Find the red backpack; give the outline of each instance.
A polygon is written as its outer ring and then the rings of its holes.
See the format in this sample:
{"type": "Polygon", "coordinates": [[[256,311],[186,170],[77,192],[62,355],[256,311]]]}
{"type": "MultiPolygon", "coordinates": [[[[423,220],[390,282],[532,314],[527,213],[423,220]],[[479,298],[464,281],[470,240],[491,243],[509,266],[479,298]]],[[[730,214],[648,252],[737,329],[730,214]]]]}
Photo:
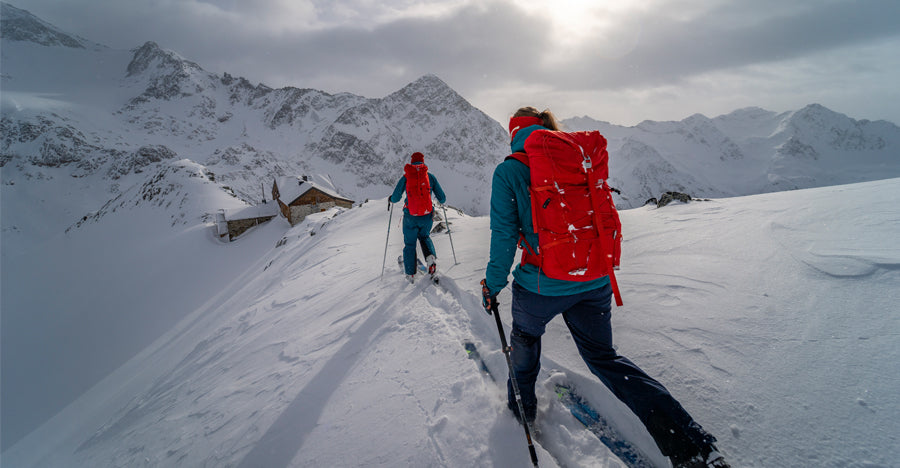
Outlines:
{"type": "Polygon", "coordinates": [[[510,156],[528,166],[530,171],[530,188],[533,224],[539,240],[538,250],[527,244],[523,235],[520,239],[520,246],[523,250],[522,263],[537,265],[546,276],[556,279],[583,282],[609,276],[617,305],[622,306],[622,301],[614,274],[619,265],[622,238],[620,221],[606,180],[608,176],[607,140],[598,131],[569,133],[542,129],[531,133],[524,142],[525,153],[515,153],[510,156]]]}
{"type": "Polygon", "coordinates": [[[423,216],[431,213],[433,209],[430,182],[428,174],[428,167],[424,164],[407,164],[404,169],[406,180],[406,193],[407,195],[406,206],[410,214],[414,216],[423,216]]]}

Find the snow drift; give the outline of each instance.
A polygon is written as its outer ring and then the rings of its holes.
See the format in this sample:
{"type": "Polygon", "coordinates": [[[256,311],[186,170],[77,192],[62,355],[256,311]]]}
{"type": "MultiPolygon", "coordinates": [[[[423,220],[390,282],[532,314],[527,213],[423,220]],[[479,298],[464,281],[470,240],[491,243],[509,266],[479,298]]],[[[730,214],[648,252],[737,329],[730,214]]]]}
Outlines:
{"type": "MultiPolygon", "coordinates": [[[[2,456],[9,466],[525,466],[529,460],[522,433],[504,406],[502,391],[467,360],[461,342],[473,339],[498,373],[504,370],[493,320],[480,310],[477,284],[487,257],[488,219],[450,212],[458,264],[452,265],[448,235],[434,235],[444,277],[441,288],[424,281],[407,285],[394,261],[402,246],[399,234],[390,239],[386,277],[380,277],[387,213],[382,199],[356,209],[323,213],[295,227],[274,223],[257,228],[228,250],[259,252],[232,282],[207,289],[209,299],[160,338],[2,456]]],[[[900,196],[900,179],[622,211],[625,239],[620,283],[626,305],[613,311],[618,349],[668,386],[698,421],[719,438],[719,446],[735,466],[891,466],[900,455],[896,441],[900,400],[896,393],[900,344],[897,314],[900,251],[895,244],[900,212],[893,202],[900,196]]],[[[561,375],[573,382],[662,467],[666,464],[635,420],[587,371],[559,319],[548,328],[539,390],[542,466],[624,466],[556,404],[545,384],[561,375]]],[[[179,299],[160,291],[149,301],[161,310],[179,299]]],[[[507,289],[500,296],[502,317],[509,319],[507,289]]],[[[173,260],[165,270],[176,271],[184,265],[173,260]]],[[[191,236],[215,242],[196,230],[191,236]]]]}

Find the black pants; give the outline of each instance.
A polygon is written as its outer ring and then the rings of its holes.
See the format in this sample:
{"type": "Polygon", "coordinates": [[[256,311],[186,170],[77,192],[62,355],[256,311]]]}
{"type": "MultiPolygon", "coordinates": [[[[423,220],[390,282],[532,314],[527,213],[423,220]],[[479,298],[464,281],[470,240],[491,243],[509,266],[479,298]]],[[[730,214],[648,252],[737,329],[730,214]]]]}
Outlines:
{"type": "MultiPolygon", "coordinates": [[[[535,384],[540,368],[541,338],[545,331],[545,325],[556,316],[562,314],[581,356],[591,372],[640,418],[664,455],[669,456],[675,461],[684,460],[709,451],[708,447],[715,442],[715,438],[702,429],[663,385],[649,376],[630,360],[617,354],[613,347],[610,319],[612,290],[610,286],[570,296],[545,296],[531,292],[514,283],[512,305],[513,324],[510,341],[512,347],[511,358],[526,413],[533,412],[536,407],[535,384]]],[[[510,407],[516,406],[511,384],[508,383],[510,407]]]]}

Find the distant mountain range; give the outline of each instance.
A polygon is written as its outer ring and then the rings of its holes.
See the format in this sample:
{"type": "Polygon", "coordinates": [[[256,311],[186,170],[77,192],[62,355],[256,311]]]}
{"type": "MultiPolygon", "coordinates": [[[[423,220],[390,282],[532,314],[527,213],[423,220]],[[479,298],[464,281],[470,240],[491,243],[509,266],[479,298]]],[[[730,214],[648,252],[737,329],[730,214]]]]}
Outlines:
{"type": "Polygon", "coordinates": [[[563,124],[570,130],[600,130],[609,140],[611,184],[623,190],[626,206],[633,206],[666,190],[675,190],[702,197],[727,197],[859,182],[900,176],[900,127],[886,121],[855,120],[814,103],[794,112],[776,113],[757,108],[745,108],[711,119],[697,113],[679,122],[645,121],[633,127],[623,127],[585,117],[564,120],[563,124]]]}
{"type": "MultiPolygon", "coordinates": [[[[217,75],[151,41],[131,51],[111,49],[64,32],[27,12],[2,3],[2,104],[0,164],[8,173],[13,167],[20,177],[95,177],[107,200],[161,172],[172,162],[188,159],[212,182],[246,203],[257,204],[264,196],[263,184],[283,175],[328,174],[343,195],[358,200],[387,196],[411,153],[420,150],[448,193],[448,203],[473,214],[487,214],[492,168],[509,152],[505,127],[474,107],[436,76],[426,75],[384,98],[371,99],[347,93],[331,94],[313,89],[289,88],[275,89],[227,74],[217,75]]],[[[635,127],[623,127],[585,117],[563,120],[568,130],[599,129],[610,141],[611,184],[623,191],[618,203],[621,208],[635,207],[666,190],[675,190],[702,197],[735,196],[900,176],[900,128],[886,121],[858,121],[815,104],[795,112],[775,113],[752,107],[711,119],[698,114],[678,122],[645,121],[635,127]]],[[[193,219],[202,214],[180,214],[193,219]]]]}

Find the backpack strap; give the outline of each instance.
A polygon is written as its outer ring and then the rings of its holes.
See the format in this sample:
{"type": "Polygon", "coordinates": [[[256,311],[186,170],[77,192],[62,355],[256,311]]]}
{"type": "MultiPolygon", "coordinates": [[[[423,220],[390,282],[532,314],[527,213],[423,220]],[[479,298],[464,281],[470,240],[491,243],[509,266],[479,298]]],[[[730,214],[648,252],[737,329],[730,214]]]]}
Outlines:
{"type": "MultiPolygon", "coordinates": [[[[524,234],[520,232],[520,235],[517,247],[523,250],[523,254],[521,260],[521,264],[531,263],[540,267],[540,261],[539,252],[531,246],[525,238],[524,234]]],[[[528,156],[525,152],[517,152],[509,155],[503,160],[515,160],[530,168],[528,156]]]]}
{"type": "Polygon", "coordinates": [[[512,159],[520,162],[526,166],[526,167],[530,167],[529,162],[528,156],[526,153],[519,152],[513,153],[506,157],[505,160],[512,159]]]}
{"type": "Polygon", "coordinates": [[[609,277],[610,283],[613,293],[616,304],[619,308],[623,306],[623,301],[620,293],[615,275],[613,269],[610,269],[608,277],[609,277]]]}

